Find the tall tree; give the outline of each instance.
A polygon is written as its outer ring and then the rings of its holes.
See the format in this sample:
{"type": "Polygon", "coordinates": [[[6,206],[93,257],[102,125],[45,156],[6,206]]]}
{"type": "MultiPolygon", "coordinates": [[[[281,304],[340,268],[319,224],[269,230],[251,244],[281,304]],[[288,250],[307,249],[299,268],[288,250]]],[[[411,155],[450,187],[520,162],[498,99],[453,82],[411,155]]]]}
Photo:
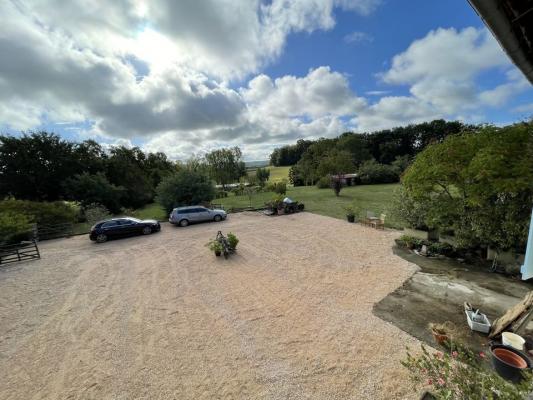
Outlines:
{"type": "Polygon", "coordinates": [[[225,188],[227,184],[235,182],[246,173],[245,164],[241,159],[242,155],[241,151],[239,147],[235,147],[231,148],[226,148],[214,150],[206,154],[205,157],[209,170],[210,175],[214,181],[221,185],[225,188]]]}
{"type": "Polygon", "coordinates": [[[56,200],[62,198],[62,182],[66,177],[82,172],[81,167],[74,150],[74,144],[61,139],[57,134],[44,132],[37,132],[29,134],[23,134],[19,137],[7,136],[0,136],[0,196],[12,195],[18,198],[33,200],[56,200]]]}
{"type": "Polygon", "coordinates": [[[350,153],[346,151],[333,151],[321,160],[318,169],[319,173],[323,176],[329,175],[331,177],[332,187],[336,196],[339,196],[342,186],[342,175],[348,173],[353,172],[355,167],[350,153]]]}

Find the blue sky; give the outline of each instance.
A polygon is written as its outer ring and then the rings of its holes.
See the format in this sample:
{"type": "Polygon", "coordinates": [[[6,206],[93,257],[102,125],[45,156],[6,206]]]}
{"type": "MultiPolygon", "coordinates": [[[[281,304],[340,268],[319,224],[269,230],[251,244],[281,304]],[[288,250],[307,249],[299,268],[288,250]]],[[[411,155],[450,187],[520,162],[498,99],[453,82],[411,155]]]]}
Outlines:
{"type": "Polygon", "coordinates": [[[533,115],[533,88],[510,62],[467,1],[329,0],[215,1],[128,0],[114,3],[95,1],[89,6],[81,0],[9,1],[0,4],[6,22],[0,28],[0,86],[0,128],[7,134],[40,129],[51,130],[73,141],[93,138],[106,145],[137,145],[148,151],[163,151],[171,157],[181,159],[222,146],[241,146],[247,160],[266,158],[273,148],[303,138],[333,137],[345,131],[366,132],[439,118],[500,124],[511,123],[533,115]]]}

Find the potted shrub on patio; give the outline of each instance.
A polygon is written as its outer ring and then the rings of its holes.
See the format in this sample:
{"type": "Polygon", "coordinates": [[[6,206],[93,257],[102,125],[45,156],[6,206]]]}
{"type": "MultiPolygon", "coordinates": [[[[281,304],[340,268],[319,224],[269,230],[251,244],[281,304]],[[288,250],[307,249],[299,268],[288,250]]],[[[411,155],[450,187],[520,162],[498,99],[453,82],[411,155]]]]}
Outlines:
{"type": "Polygon", "coordinates": [[[347,221],[351,223],[354,223],[355,221],[355,211],[353,207],[350,206],[345,208],[347,221]]]}
{"type": "Polygon", "coordinates": [[[227,235],[227,240],[230,247],[234,250],[236,250],[237,244],[239,243],[239,239],[236,236],[236,235],[231,232],[230,231],[227,235]]]}
{"type": "Polygon", "coordinates": [[[206,246],[212,251],[215,253],[215,256],[221,256],[223,250],[223,246],[222,245],[218,240],[214,239],[210,241],[209,241],[206,246]]]}

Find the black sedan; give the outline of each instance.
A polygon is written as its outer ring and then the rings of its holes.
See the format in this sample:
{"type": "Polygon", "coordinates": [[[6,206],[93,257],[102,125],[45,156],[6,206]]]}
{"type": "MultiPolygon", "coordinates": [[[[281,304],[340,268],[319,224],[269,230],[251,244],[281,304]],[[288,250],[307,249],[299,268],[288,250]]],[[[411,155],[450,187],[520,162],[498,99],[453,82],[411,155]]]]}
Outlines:
{"type": "Polygon", "coordinates": [[[129,217],[123,217],[121,218],[115,218],[102,221],[99,222],[92,227],[90,233],[90,239],[98,243],[102,243],[112,238],[136,235],[142,234],[147,235],[161,230],[159,222],[155,220],[141,220],[129,217]]]}

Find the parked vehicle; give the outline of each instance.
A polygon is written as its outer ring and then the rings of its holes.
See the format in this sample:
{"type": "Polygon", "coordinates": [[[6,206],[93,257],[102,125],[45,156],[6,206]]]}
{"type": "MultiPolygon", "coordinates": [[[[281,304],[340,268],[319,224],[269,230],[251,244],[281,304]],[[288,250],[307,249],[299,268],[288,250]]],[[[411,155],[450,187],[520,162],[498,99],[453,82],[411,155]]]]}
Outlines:
{"type": "Polygon", "coordinates": [[[161,227],[158,221],[154,220],[141,220],[130,217],[124,217],[122,218],[114,218],[98,222],[91,228],[90,235],[90,239],[99,243],[105,242],[109,239],[142,234],[145,235],[160,231],[161,227]]]}
{"type": "Polygon", "coordinates": [[[211,209],[201,206],[189,206],[176,208],[170,213],[169,222],[172,224],[184,227],[194,222],[211,221],[218,222],[227,218],[227,214],[224,210],[216,209],[211,209]]]}

